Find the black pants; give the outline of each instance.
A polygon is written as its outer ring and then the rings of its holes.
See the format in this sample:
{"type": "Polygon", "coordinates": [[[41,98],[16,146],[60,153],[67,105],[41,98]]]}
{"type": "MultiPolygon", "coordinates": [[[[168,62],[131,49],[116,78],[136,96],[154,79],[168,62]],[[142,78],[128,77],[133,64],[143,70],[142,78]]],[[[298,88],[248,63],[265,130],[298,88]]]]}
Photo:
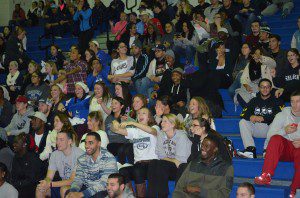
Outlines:
{"type": "Polygon", "coordinates": [[[85,50],[89,48],[89,42],[92,40],[94,32],[92,28],[91,29],[84,31],[80,31],[78,40],[79,42],[79,49],[81,50],[80,53],[84,55],[85,51],[85,50]]]}
{"type": "Polygon", "coordinates": [[[109,143],[107,146],[108,151],[112,153],[114,156],[118,158],[118,162],[122,164],[125,164],[126,162],[132,164],[134,164],[133,144],[131,143],[109,143]]]}
{"type": "Polygon", "coordinates": [[[140,184],[144,183],[147,178],[148,168],[150,162],[137,162],[134,166],[122,168],[119,171],[119,173],[123,175],[125,178],[126,183],[128,183],[132,180],[136,181],[135,182],[135,184],[140,184]]]}
{"type": "Polygon", "coordinates": [[[169,193],[169,189],[168,182],[170,180],[177,180],[178,169],[174,163],[168,161],[162,160],[154,160],[150,162],[148,169],[148,186],[147,197],[152,198],[156,197],[163,198],[167,198],[169,193]]]}

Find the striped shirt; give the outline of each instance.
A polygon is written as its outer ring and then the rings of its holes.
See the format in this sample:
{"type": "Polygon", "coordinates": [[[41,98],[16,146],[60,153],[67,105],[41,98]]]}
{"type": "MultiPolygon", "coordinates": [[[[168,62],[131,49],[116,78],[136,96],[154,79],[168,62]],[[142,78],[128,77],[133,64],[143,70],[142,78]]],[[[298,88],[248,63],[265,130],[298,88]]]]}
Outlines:
{"type": "Polygon", "coordinates": [[[101,151],[95,162],[92,158],[92,156],[85,154],[79,157],[77,161],[76,174],[74,181],[72,182],[70,192],[79,192],[84,185],[87,188],[82,192],[84,195],[84,197],[90,197],[101,191],[106,191],[106,187],[108,176],[113,173],[118,173],[117,164],[115,157],[105,149],[101,148],[101,151]]]}

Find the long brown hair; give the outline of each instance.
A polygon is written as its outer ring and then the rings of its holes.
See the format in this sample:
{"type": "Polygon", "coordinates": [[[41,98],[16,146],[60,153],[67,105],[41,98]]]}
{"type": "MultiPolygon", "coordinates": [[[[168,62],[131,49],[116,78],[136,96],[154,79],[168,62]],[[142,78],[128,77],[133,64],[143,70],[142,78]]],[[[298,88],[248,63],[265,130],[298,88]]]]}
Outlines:
{"type": "Polygon", "coordinates": [[[93,111],[89,113],[88,116],[89,117],[92,119],[93,119],[98,122],[99,122],[99,126],[98,124],[99,129],[103,130],[104,126],[103,125],[104,122],[103,119],[101,112],[97,111],[93,111]]]}
{"type": "Polygon", "coordinates": [[[56,115],[63,124],[63,126],[61,130],[62,131],[67,131],[71,133],[73,138],[73,142],[78,146],[78,138],[77,134],[74,129],[69,120],[69,117],[64,113],[60,112],[56,114],[56,115]]]}
{"type": "MultiPolygon", "coordinates": [[[[96,82],[94,86],[97,85],[101,86],[103,90],[103,94],[102,98],[104,103],[107,104],[108,102],[112,97],[110,93],[109,89],[105,84],[103,81],[100,81],[96,82]]],[[[95,97],[95,93],[93,94],[91,99],[93,99],[95,97]]]]}
{"type": "Polygon", "coordinates": [[[131,118],[135,119],[137,115],[137,113],[133,108],[133,102],[136,97],[142,100],[143,104],[143,107],[142,105],[141,109],[147,107],[148,101],[145,95],[141,94],[137,94],[133,97],[132,102],[131,109],[132,109],[129,115],[131,118]]]}

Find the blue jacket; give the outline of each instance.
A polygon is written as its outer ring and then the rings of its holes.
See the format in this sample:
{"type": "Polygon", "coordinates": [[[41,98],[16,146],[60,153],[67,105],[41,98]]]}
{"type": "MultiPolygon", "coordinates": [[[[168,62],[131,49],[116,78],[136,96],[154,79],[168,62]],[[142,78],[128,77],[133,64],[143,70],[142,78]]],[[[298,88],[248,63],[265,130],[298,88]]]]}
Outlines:
{"type": "Polygon", "coordinates": [[[82,118],[86,119],[85,123],[86,121],[87,123],[87,118],[89,113],[89,106],[90,96],[86,96],[83,100],[81,100],[77,98],[75,103],[75,99],[74,97],[69,100],[65,102],[64,106],[65,106],[67,111],[72,113],[72,116],[75,117],[82,118]]]}
{"type": "Polygon", "coordinates": [[[101,50],[100,49],[97,53],[97,57],[99,58],[100,62],[103,66],[110,66],[112,60],[110,56],[110,55],[101,50]]]}
{"type": "Polygon", "coordinates": [[[90,21],[92,13],[92,11],[90,8],[84,11],[82,10],[80,11],[76,11],[76,12],[73,17],[74,22],[75,21],[78,21],[79,19],[80,23],[80,31],[86,31],[90,29],[91,27],[91,21],[90,21]]]}
{"type": "Polygon", "coordinates": [[[93,75],[91,72],[87,77],[87,86],[88,86],[90,91],[93,91],[94,90],[94,86],[97,81],[102,81],[106,84],[104,85],[110,85],[110,83],[107,77],[108,77],[110,71],[110,67],[108,66],[104,66],[103,64],[103,68],[102,70],[97,76],[93,76],[93,75]]]}

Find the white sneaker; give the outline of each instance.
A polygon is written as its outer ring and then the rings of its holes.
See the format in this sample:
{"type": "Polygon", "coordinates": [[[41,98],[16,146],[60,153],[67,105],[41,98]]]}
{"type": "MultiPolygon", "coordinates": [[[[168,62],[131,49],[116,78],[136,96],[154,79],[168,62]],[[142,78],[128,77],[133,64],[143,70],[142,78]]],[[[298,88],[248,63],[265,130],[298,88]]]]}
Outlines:
{"type": "Polygon", "coordinates": [[[253,153],[254,152],[244,151],[245,152],[241,151],[237,151],[237,155],[240,157],[244,158],[248,158],[253,159],[254,158],[253,153]]]}

